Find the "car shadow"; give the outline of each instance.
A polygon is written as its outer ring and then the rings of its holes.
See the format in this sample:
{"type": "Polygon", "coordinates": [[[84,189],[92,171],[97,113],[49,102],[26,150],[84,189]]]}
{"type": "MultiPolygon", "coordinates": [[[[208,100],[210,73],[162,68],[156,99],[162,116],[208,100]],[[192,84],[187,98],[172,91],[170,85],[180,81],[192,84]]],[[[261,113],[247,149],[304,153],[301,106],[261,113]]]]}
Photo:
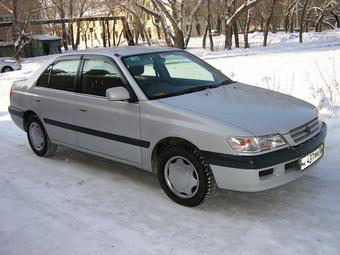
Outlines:
{"type": "Polygon", "coordinates": [[[0,117],[10,114],[7,112],[0,112],[0,117]]]}
{"type": "MultiPolygon", "coordinates": [[[[277,188],[265,191],[252,193],[239,192],[223,190],[218,189],[215,195],[206,202],[199,206],[191,209],[199,211],[212,211],[223,214],[243,213],[247,215],[255,214],[265,216],[269,214],[284,213],[288,207],[298,207],[301,202],[309,199],[313,199],[313,191],[316,185],[319,188],[327,184],[308,174],[292,182],[277,188]]],[[[84,165],[84,171],[89,168],[94,170],[108,172],[112,179],[127,179],[131,182],[142,186],[152,195],[153,193],[157,194],[162,193],[164,200],[169,200],[161,188],[155,175],[137,168],[129,166],[99,157],[60,146],[54,158],[56,160],[64,160],[66,159],[75,161],[77,164],[84,165]]]]}
{"type": "Polygon", "coordinates": [[[87,169],[89,168],[93,170],[98,171],[110,173],[112,178],[118,175],[123,178],[127,178],[131,181],[139,184],[144,185],[153,190],[157,190],[160,189],[157,178],[151,173],[138,168],[107,159],[91,154],[86,153],[62,146],[58,146],[56,154],[52,157],[57,160],[70,160],[74,161],[78,164],[86,166],[86,168],[81,169],[87,169]]]}

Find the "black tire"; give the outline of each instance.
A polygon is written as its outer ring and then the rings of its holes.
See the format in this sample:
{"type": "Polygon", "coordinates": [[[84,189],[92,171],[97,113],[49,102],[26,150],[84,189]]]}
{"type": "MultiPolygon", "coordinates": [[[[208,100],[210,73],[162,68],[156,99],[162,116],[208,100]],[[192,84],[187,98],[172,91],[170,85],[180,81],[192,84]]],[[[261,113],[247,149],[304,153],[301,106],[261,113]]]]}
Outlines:
{"type": "Polygon", "coordinates": [[[193,207],[198,205],[205,201],[209,198],[215,193],[216,189],[216,183],[214,179],[213,175],[209,166],[202,156],[199,153],[198,149],[189,146],[183,145],[174,145],[166,148],[160,156],[158,160],[158,179],[161,186],[170,199],[179,204],[190,207],[193,207]],[[190,162],[197,172],[197,176],[194,178],[198,178],[198,187],[196,193],[192,197],[188,198],[179,197],[178,195],[171,190],[165,176],[167,173],[166,167],[167,163],[174,157],[180,157],[190,162]]]}
{"type": "Polygon", "coordinates": [[[30,145],[35,154],[41,157],[45,157],[52,156],[55,152],[57,148],[57,145],[53,144],[50,140],[46,131],[42,123],[38,117],[33,114],[28,117],[28,118],[26,122],[27,124],[26,128],[27,132],[27,137],[30,145]],[[31,138],[30,132],[30,126],[32,125],[36,125],[41,129],[43,138],[43,145],[38,150],[34,144],[34,143],[31,138]]]}
{"type": "Polygon", "coordinates": [[[13,68],[9,66],[6,66],[2,68],[1,72],[3,73],[13,71],[13,68]]]}

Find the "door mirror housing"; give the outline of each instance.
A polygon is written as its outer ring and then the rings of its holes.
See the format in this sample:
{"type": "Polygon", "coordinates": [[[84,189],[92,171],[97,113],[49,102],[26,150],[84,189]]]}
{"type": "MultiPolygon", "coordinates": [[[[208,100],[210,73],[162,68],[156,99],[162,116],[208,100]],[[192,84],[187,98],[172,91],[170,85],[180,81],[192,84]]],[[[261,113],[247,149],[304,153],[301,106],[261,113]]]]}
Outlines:
{"type": "Polygon", "coordinates": [[[110,88],[106,90],[106,96],[107,100],[112,101],[123,101],[128,100],[130,99],[130,95],[126,88],[119,86],[121,87],[116,87],[110,88]]]}

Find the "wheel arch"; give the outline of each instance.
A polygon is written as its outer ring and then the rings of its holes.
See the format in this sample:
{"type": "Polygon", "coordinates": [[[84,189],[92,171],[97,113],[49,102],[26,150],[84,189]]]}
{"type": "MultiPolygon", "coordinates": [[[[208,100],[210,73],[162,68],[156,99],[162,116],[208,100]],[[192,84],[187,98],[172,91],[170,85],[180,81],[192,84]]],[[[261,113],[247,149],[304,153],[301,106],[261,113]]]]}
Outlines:
{"type": "Polygon", "coordinates": [[[5,66],[3,66],[1,70],[1,72],[4,72],[5,68],[11,68],[9,69],[14,70],[11,66],[7,65],[5,66]]]}
{"type": "Polygon", "coordinates": [[[174,136],[170,136],[172,137],[166,137],[157,142],[155,146],[153,147],[151,155],[151,163],[152,173],[157,174],[157,168],[158,158],[164,150],[166,148],[169,146],[174,145],[181,145],[188,146],[195,149],[199,150],[199,148],[192,142],[186,139],[174,136]]]}
{"type": "Polygon", "coordinates": [[[27,132],[27,121],[29,117],[29,116],[34,115],[38,116],[35,112],[31,110],[28,110],[24,112],[23,119],[23,126],[25,131],[27,132]]]}

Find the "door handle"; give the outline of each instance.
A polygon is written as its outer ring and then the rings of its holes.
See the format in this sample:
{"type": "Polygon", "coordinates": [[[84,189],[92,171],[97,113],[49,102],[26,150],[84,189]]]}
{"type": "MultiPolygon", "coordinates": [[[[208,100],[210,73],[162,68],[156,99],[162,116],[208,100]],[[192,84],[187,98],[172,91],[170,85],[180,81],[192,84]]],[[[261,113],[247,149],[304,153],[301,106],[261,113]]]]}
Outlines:
{"type": "Polygon", "coordinates": [[[77,110],[81,112],[87,112],[87,108],[82,107],[78,107],[77,110]]]}
{"type": "Polygon", "coordinates": [[[35,103],[36,102],[38,103],[42,101],[39,99],[35,99],[35,103]]]}

